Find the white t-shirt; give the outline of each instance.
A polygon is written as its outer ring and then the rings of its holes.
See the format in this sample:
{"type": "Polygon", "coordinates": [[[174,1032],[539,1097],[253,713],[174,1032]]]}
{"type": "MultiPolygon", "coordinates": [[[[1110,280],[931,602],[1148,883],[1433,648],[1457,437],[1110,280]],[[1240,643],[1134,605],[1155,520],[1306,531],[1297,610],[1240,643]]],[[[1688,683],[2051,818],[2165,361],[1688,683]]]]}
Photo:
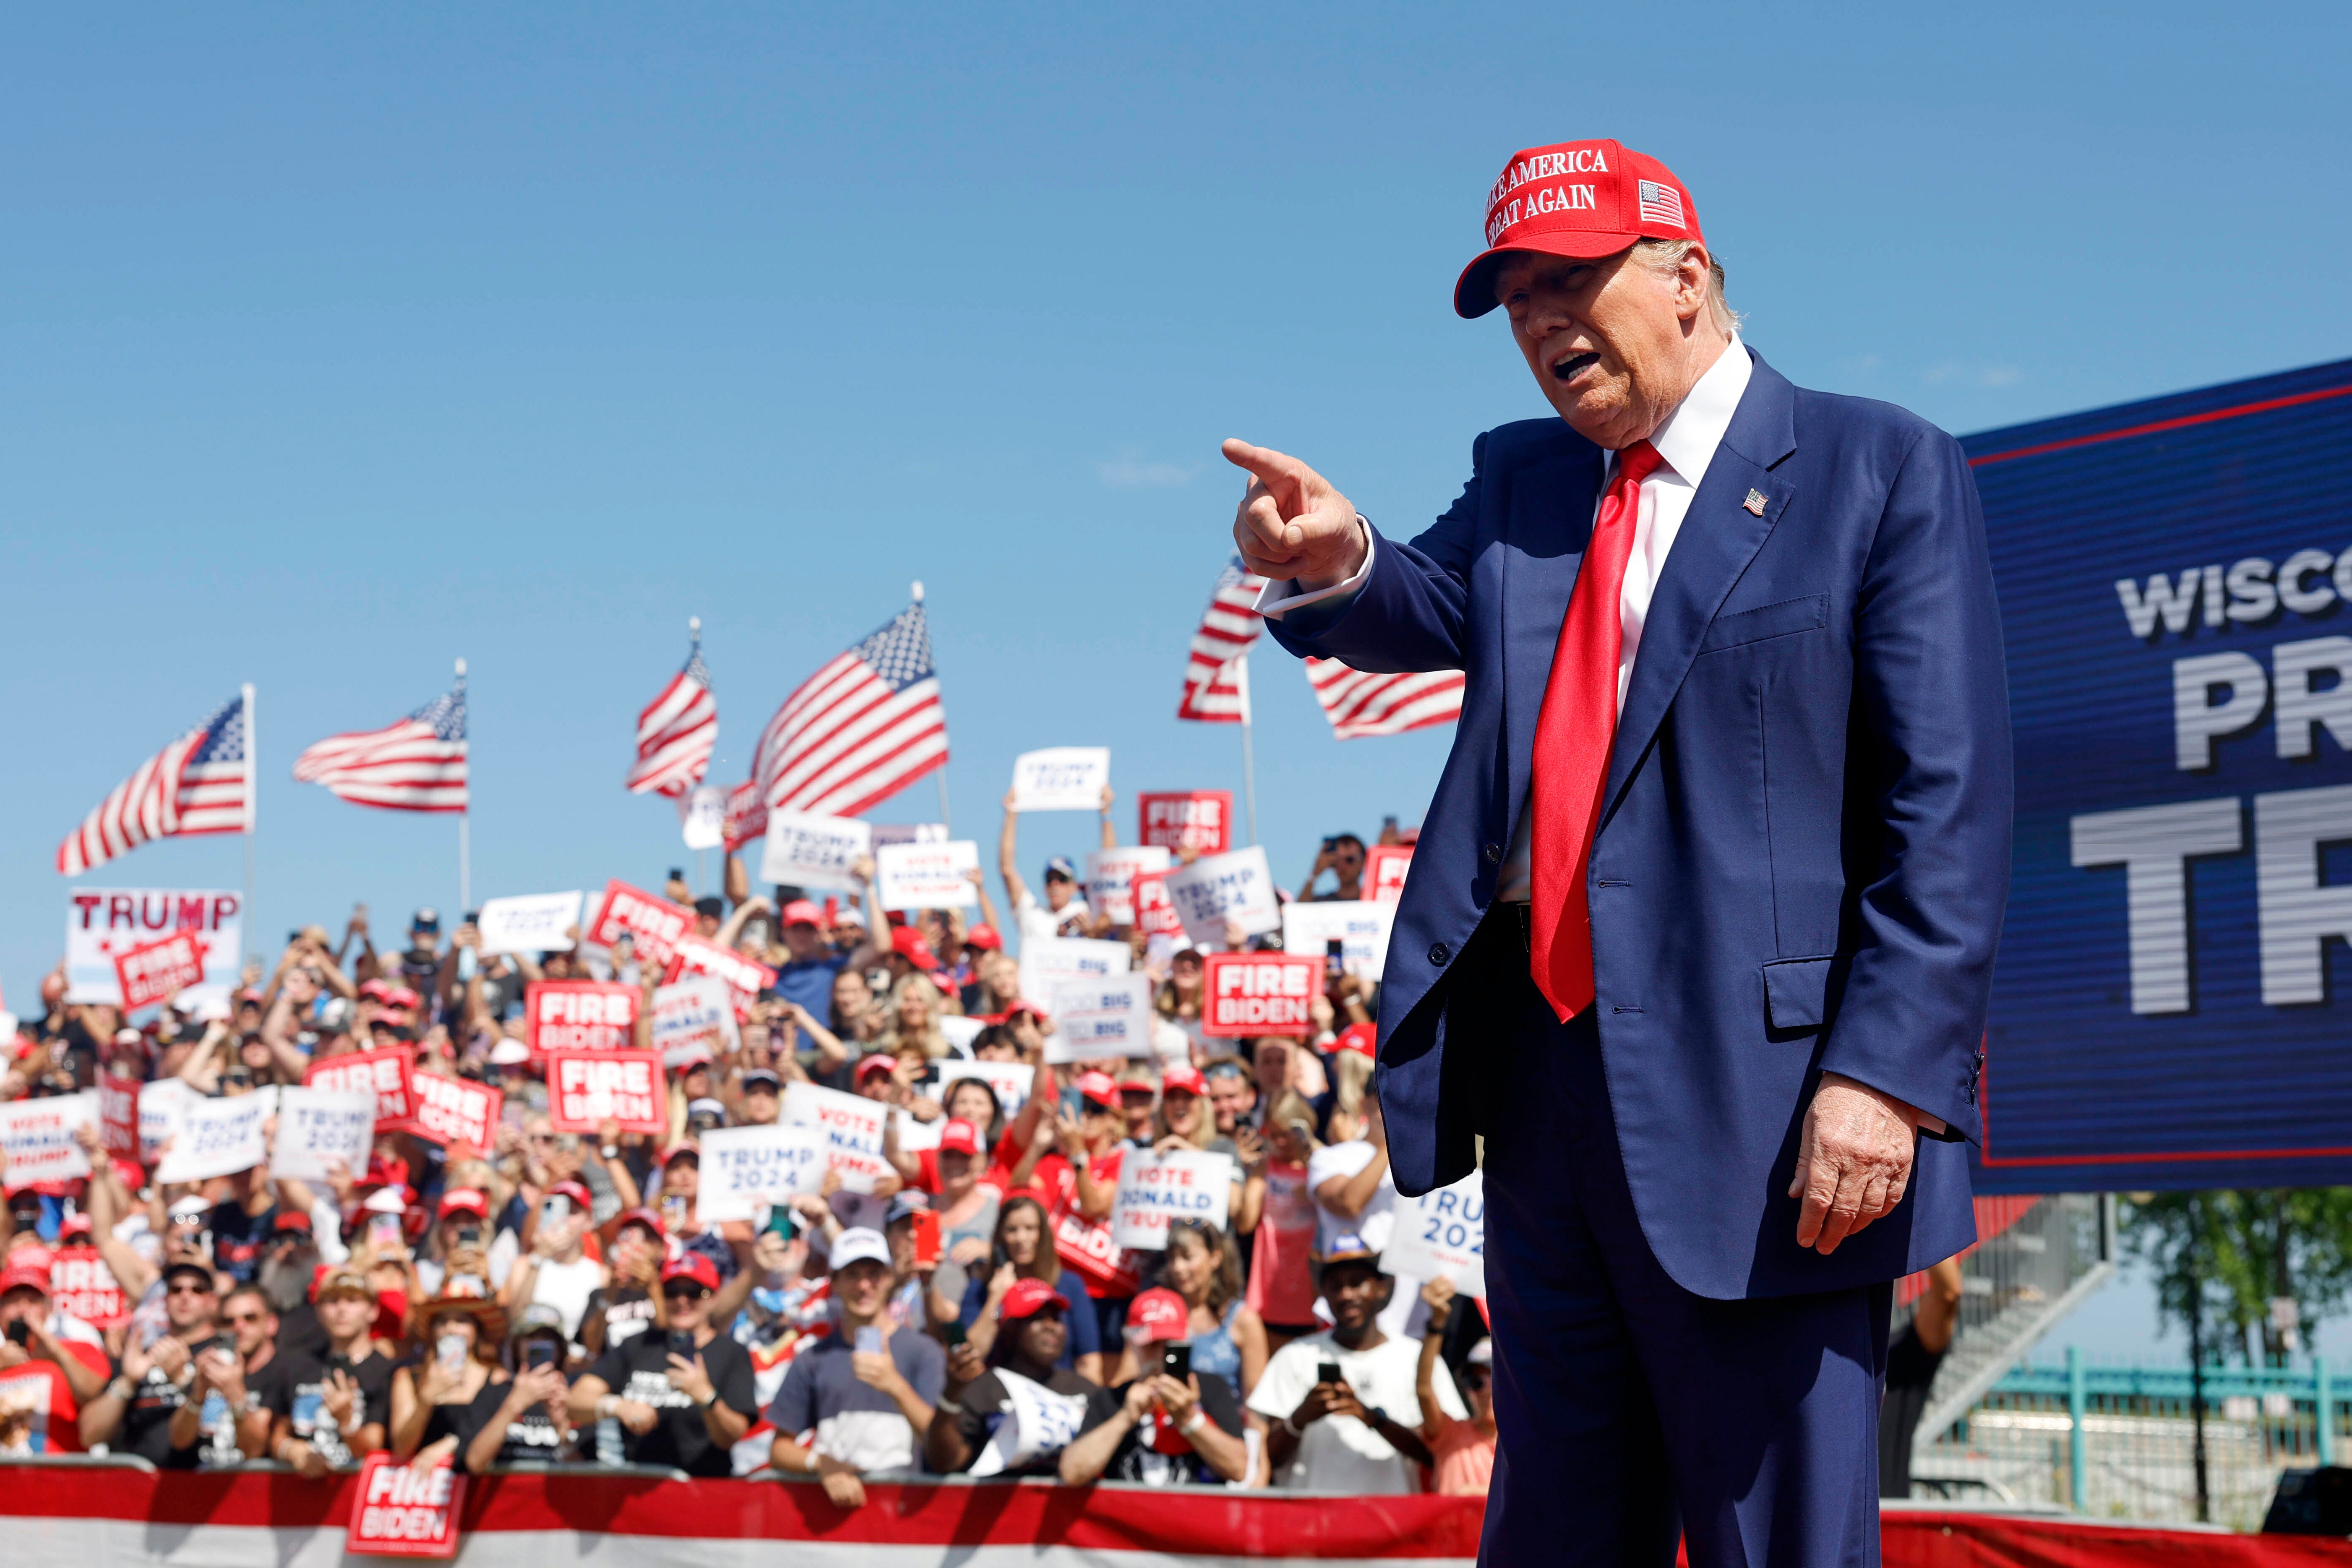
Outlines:
{"type": "MultiPolygon", "coordinates": [[[[1368,1351],[1348,1351],[1327,1331],[1293,1341],[1273,1354],[1247,1404],[1272,1425],[1290,1416],[1316,1384],[1318,1363],[1337,1363],[1343,1379],[1365,1405],[1408,1427],[1418,1427],[1423,1416],[1414,1390],[1422,1341],[1394,1337],[1368,1351]]],[[[1360,1495],[1414,1493],[1419,1489],[1418,1468],[1369,1426],[1352,1416],[1331,1415],[1307,1425],[1292,1462],[1274,1478],[1276,1486],[1360,1495]]],[[[1458,1420],[1468,1417],[1442,1358],[1433,1370],[1433,1386],[1441,1410],[1458,1420]]]]}
{"type": "Polygon", "coordinates": [[[562,1314],[563,1332],[568,1339],[576,1339],[590,1294],[603,1284],[602,1269],[596,1261],[584,1256],[571,1264],[551,1259],[539,1263],[534,1273],[530,1303],[551,1306],[562,1314]]]}
{"type": "Polygon", "coordinates": [[[1017,903],[1015,911],[1019,931],[1024,945],[1033,942],[1050,939],[1065,934],[1064,927],[1073,921],[1088,917],[1089,912],[1083,897],[1074,895],[1058,912],[1046,909],[1031,891],[1024,888],[1017,903]]]}
{"type": "Polygon", "coordinates": [[[1359,1215],[1351,1221],[1324,1206],[1318,1193],[1333,1178],[1351,1178],[1362,1171],[1375,1156],[1371,1143],[1360,1140],[1324,1146],[1311,1154],[1307,1172],[1309,1193],[1317,1194],[1318,1232],[1317,1251],[1327,1256],[1337,1250],[1341,1234],[1351,1232],[1361,1238],[1364,1247],[1375,1251],[1386,1248],[1393,1226],[1393,1207],[1397,1194],[1391,1173],[1384,1171],[1376,1189],[1359,1215]]]}

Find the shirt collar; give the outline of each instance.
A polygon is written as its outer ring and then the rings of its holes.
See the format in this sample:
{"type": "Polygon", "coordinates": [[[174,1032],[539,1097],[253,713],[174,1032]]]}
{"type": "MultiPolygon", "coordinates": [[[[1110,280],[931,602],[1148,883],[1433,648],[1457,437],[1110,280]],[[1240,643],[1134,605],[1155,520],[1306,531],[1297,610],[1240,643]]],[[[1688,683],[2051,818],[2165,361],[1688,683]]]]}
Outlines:
{"type": "Polygon", "coordinates": [[[1730,424],[1752,375],[1753,361],[1736,333],[1725,351],[1695,384],[1650,440],[1667,466],[1694,489],[1698,487],[1730,424]]]}

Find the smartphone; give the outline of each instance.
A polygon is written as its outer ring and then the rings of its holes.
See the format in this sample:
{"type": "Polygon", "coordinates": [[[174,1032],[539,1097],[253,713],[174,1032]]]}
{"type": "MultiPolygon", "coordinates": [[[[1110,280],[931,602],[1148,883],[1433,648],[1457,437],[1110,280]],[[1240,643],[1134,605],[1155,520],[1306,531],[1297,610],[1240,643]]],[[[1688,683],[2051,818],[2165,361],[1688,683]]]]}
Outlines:
{"type": "Polygon", "coordinates": [[[530,1339],[524,1346],[523,1365],[526,1370],[536,1370],[555,1365],[559,1347],[542,1337],[530,1339]]]}
{"type": "Polygon", "coordinates": [[[542,1224],[556,1224],[567,1219],[572,1212],[572,1200],[564,1196],[554,1196],[544,1200],[540,1219],[542,1224]]]}
{"type": "Polygon", "coordinates": [[[352,1363],[349,1357],[339,1353],[331,1353],[324,1359],[323,1371],[330,1375],[339,1373],[349,1378],[352,1371],[352,1363]]]}
{"type": "Polygon", "coordinates": [[[1337,836],[1328,836],[1322,839],[1321,849],[1324,854],[1330,854],[1336,850],[1338,840],[1337,836]]]}
{"type": "Polygon", "coordinates": [[[1189,1379],[1191,1369],[1191,1348],[1189,1344],[1168,1344],[1163,1346],[1161,1372],[1181,1384],[1189,1379]]]}
{"type": "Polygon", "coordinates": [[[1325,962],[1325,972],[1327,978],[1335,979],[1340,977],[1343,972],[1343,940],[1339,938],[1328,938],[1326,942],[1325,962]]]}
{"type": "Polygon", "coordinates": [[[397,1244],[401,1240],[402,1226],[401,1217],[396,1215],[379,1213],[370,1218],[368,1229],[369,1242],[373,1246],[389,1246],[397,1244]]]}
{"type": "Polygon", "coordinates": [[[915,1268],[935,1267],[940,1259],[942,1249],[940,1215],[936,1210],[918,1210],[911,1215],[913,1251],[913,1260],[915,1268]]]}
{"type": "Polygon", "coordinates": [[[697,1350],[693,1334],[685,1331],[673,1329],[667,1331],[667,1345],[669,1353],[689,1361],[694,1358],[697,1350]]]}
{"type": "Polygon", "coordinates": [[[481,1232],[478,1226],[468,1226],[459,1227],[457,1232],[457,1239],[459,1245],[470,1247],[479,1246],[481,1241],[481,1232]]]}
{"type": "Polygon", "coordinates": [[[1317,1372],[1318,1384],[1342,1384],[1345,1381],[1341,1369],[1336,1362],[1318,1362],[1317,1372]]]}
{"type": "Polygon", "coordinates": [[[788,1205],[780,1204],[772,1206],[765,1228],[788,1241],[792,1238],[794,1231],[793,1210],[788,1205]]]}
{"type": "Polygon", "coordinates": [[[25,1347],[29,1343],[30,1332],[28,1324],[22,1321],[9,1322],[5,1330],[5,1336],[8,1342],[21,1347],[25,1347]]]}
{"type": "Polygon", "coordinates": [[[944,1345],[950,1350],[957,1346],[967,1342],[968,1336],[964,1326],[960,1320],[950,1320],[941,1330],[944,1345]]]}
{"type": "Polygon", "coordinates": [[[868,1325],[856,1330],[854,1349],[856,1353],[879,1354],[884,1351],[884,1338],[879,1326],[868,1325]]]}

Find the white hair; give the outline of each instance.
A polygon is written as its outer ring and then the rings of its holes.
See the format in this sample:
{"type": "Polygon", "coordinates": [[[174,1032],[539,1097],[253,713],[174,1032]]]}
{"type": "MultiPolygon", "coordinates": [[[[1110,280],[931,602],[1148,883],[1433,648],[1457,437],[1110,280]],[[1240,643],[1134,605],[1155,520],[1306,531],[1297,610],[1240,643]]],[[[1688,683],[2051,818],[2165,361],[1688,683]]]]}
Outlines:
{"type": "MultiPolygon", "coordinates": [[[[1662,276],[1673,276],[1699,242],[1689,240],[1651,238],[1640,240],[1632,247],[1636,258],[1662,276]]],[[[1712,324],[1727,335],[1737,331],[1744,317],[1728,306],[1726,297],[1726,275],[1722,266],[1710,250],[1707,305],[1712,324]]]]}

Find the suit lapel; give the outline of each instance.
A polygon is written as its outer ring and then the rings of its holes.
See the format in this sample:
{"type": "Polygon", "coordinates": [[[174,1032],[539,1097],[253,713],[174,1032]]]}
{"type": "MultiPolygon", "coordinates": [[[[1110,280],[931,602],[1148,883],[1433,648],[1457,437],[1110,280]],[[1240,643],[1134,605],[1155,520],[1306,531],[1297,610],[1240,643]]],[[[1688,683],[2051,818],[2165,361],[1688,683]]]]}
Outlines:
{"type": "Polygon", "coordinates": [[[1793,388],[1756,357],[1749,384],[1691,503],[1653,596],[1619,721],[1603,799],[1603,825],[1680,689],[1709,624],[1776,524],[1793,492],[1793,485],[1769,471],[1793,448],[1793,388]],[[1759,516],[1744,505],[1751,489],[1766,499],[1759,516]]]}

